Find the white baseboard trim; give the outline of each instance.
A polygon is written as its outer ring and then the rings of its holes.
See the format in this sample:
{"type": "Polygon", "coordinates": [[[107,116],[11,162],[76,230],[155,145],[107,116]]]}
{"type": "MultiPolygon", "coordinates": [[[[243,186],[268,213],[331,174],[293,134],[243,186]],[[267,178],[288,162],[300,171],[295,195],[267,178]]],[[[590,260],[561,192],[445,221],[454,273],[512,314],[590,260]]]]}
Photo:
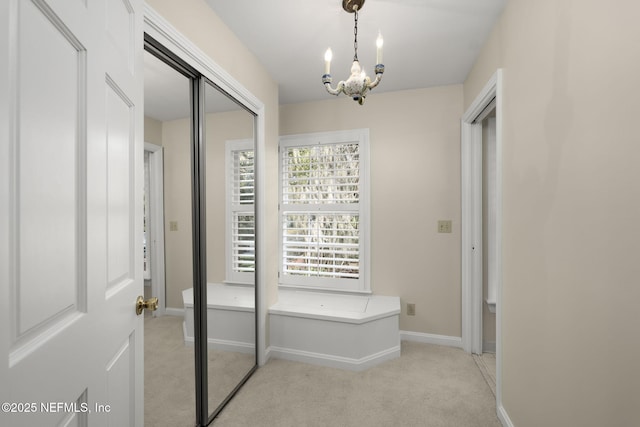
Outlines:
{"type": "Polygon", "coordinates": [[[268,348],[266,353],[268,358],[276,358],[324,366],[353,371],[362,371],[374,366],[385,361],[394,359],[400,356],[400,346],[396,346],[368,356],[358,359],[304,351],[295,349],[276,347],[272,346],[268,348]]]}
{"type": "Polygon", "coordinates": [[[503,426],[504,427],[514,427],[514,425],[510,419],[505,409],[502,404],[499,404],[497,408],[497,415],[503,426]]]}
{"type": "MultiPolygon", "coordinates": [[[[207,341],[208,349],[212,349],[230,352],[242,353],[247,354],[251,354],[255,353],[255,348],[254,344],[235,341],[216,339],[209,338],[207,341]]],[[[194,337],[188,336],[187,335],[185,322],[183,322],[183,330],[184,342],[186,346],[194,346],[194,337]]]]}
{"type": "Polygon", "coordinates": [[[462,338],[460,337],[447,336],[441,335],[424,333],[408,331],[400,331],[400,336],[402,341],[410,341],[431,344],[441,345],[459,348],[462,348],[462,338]]]}
{"type": "Polygon", "coordinates": [[[184,309],[180,308],[167,308],[169,307],[165,308],[165,315],[176,316],[184,316],[184,309]]]}
{"type": "Polygon", "coordinates": [[[269,347],[265,350],[264,355],[264,362],[262,366],[268,362],[271,358],[271,347],[269,347]]]}

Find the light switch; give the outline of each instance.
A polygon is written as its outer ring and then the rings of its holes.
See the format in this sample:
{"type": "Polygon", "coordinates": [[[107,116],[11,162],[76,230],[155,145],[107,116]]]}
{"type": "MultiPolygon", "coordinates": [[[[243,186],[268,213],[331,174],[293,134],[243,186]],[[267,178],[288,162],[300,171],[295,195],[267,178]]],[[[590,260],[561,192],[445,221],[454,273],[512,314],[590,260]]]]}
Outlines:
{"type": "Polygon", "coordinates": [[[452,231],[452,221],[450,220],[439,220],[438,223],[438,233],[451,233],[452,231]]]}
{"type": "Polygon", "coordinates": [[[169,226],[170,231],[178,231],[178,222],[176,221],[170,221],[169,224],[170,228],[169,226]]]}

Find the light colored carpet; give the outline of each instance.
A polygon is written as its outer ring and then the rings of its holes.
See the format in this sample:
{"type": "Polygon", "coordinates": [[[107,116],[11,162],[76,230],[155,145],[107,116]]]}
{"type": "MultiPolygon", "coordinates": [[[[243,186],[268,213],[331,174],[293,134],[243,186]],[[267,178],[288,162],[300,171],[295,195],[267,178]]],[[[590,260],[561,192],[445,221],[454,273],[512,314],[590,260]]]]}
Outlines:
{"type": "MultiPolygon", "coordinates": [[[[194,357],[193,346],[185,346],[183,339],[182,318],[173,316],[154,317],[145,317],[145,426],[162,427],[194,426],[195,422],[195,400],[194,357]]],[[[253,366],[254,356],[246,354],[209,350],[208,354],[209,390],[209,412],[211,413],[253,366]]]]}
{"type": "Polygon", "coordinates": [[[496,357],[495,353],[484,353],[481,355],[473,355],[475,361],[480,371],[491,390],[495,398],[496,395],[496,357]]]}
{"type": "Polygon", "coordinates": [[[180,427],[193,426],[195,419],[195,403],[194,364],[193,347],[186,347],[181,339],[182,335],[182,319],[178,317],[166,316],[154,318],[146,316],[145,323],[145,426],[167,426],[180,427]]]}
{"type": "MultiPolygon", "coordinates": [[[[328,426],[345,427],[409,426],[432,427],[501,427],[496,415],[495,398],[473,357],[460,349],[409,342],[402,342],[402,357],[362,372],[353,372],[281,360],[271,360],[253,375],[212,424],[216,427],[324,427],[328,426]]],[[[167,316],[145,321],[145,427],[178,427],[194,425],[193,349],[182,344],[181,319],[167,316]]]]}
{"type": "Polygon", "coordinates": [[[214,422],[215,427],[269,426],[288,427],[313,426],[372,427],[404,426],[437,427],[483,427],[502,426],[496,416],[495,398],[474,361],[472,356],[459,349],[411,342],[402,342],[402,357],[358,373],[281,360],[272,360],[256,372],[214,422]]]}

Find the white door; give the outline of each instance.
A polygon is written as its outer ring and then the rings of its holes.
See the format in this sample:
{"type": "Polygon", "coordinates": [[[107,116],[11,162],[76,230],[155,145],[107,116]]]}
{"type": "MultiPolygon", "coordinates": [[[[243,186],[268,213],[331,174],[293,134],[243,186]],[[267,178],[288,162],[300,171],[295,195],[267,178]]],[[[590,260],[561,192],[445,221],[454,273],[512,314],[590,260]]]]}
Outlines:
{"type": "Polygon", "coordinates": [[[142,293],[142,89],[142,0],[1,0],[0,5],[0,398],[0,426],[142,426],[143,319],[135,313],[135,298],[142,293]]]}

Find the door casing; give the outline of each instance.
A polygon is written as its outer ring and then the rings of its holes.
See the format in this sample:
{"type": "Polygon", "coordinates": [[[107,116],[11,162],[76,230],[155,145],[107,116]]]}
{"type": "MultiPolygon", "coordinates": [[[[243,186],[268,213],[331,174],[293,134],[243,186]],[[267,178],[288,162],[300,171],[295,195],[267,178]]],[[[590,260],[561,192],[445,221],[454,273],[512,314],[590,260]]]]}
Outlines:
{"type": "Polygon", "coordinates": [[[492,76],[463,115],[461,121],[461,144],[462,242],[461,246],[462,310],[462,346],[467,353],[482,354],[482,317],[483,299],[482,284],[483,280],[482,259],[482,125],[478,118],[494,101],[496,113],[496,166],[495,175],[496,193],[495,197],[496,211],[495,243],[496,289],[496,399],[499,418],[503,409],[502,404],[502,321],[503,306],[502,299],[502,176],[503,70],[499,68],[492,76]]]}

